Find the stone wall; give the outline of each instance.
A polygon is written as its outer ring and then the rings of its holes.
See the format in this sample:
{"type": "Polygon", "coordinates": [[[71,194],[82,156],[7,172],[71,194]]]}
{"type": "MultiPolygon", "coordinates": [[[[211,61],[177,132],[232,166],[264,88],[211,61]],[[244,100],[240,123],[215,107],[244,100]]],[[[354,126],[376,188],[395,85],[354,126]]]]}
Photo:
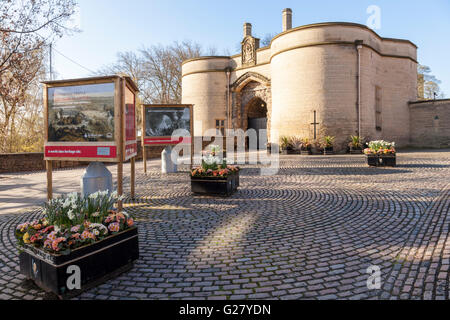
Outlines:
{"type": "MultiPolygon", "coordinates": [[[[0,173],[22,172],[31,171],[36,171],[45,170],[44,153],[17,153],[13,154],[7,153],[9,154],[0,154],[0,173]]],[[[64,168],[70,168],[74,167],[87,166],[90,162],[68,161],[53,161],[53,169],[64,168]]],[[[147,147],[147,158],[150,159],[160,158],[164,146],[154,146],[150,147],[147,147]]],[[[138,140],[138,153],[137,160],[142,160],[142,150],[140,142],[138,140]]]]}
{"type": "MultiPolygon", "coordinates": [[[[13,154],[7,153],[9,154],[0,154],[0,173],[17,172],[34,171],[45,170],[44,153],[17,153],[13,154]]],[[[71,161],[53,161],[53,168],[65,168],[83,166],[88,164],[85,162],[71,161]]]]}
{"type": "Polygon", "coordinates": [[[414,147],[441,148],[446,148],[450,147],[450,99],[444,99],[442,100],[418,101],[409,103],[410,113],[411,135],[410,145],[414,147]]]}

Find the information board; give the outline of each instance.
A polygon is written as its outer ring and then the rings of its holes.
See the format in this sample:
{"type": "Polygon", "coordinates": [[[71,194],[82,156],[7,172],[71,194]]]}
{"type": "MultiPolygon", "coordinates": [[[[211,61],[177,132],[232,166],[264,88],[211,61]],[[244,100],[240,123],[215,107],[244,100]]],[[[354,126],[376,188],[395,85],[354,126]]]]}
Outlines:
{"type": "Polygon", "coordinates": [[[193,121],[192,105],[143,105],[143,139],[144,145],[166,145],[177,144],[182,142],[191,143],[191,140],[193,121]],[[179,129],[184,129],[187,135],[186,137],[172,138],[172,134],[179,129]]]}

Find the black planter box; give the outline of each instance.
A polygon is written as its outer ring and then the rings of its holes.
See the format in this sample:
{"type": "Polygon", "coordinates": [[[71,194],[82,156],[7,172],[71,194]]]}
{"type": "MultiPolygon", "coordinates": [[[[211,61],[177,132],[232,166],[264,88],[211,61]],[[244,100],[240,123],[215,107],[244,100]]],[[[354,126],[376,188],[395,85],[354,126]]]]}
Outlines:
{"type": "Polygon", "coordinates": [[[133,227],[95,243],[72,250],[69,255],[54,255],[29,245],[19,248],[21,251],[19,255],[20,267],[20,272],[42,289],[46,291],[52,292],[60,298],[66,298],[75,296],[83,291],[101,283],[127,270],[131,269],[133,262],[139,258],[138,234],[137,227],[133,227]],[[81,289],[70,290],[67,285],[68,278],[72,276],[73,272],[68,271],[69,266],[78,266],[80,269],[81,289]]]}
{"type": "Polygon", "coordinates": [[[225,178],[211,177],[191,177],[191,188],[192,192],[196,194],[211,195],[220,195],[227,196],[231,195],[236,191],[239,186],[239,172],[230,174],[225,178]]]}
{"type": "Polygon", "coordinates": [[[333,147],[327,147],[325,148],[324,149],[323,154],[326,155],[334,155],[334,152],[333,147]]]}
{"type": "Polygon", "coordinates": [[[396,155],[366,155],[367,161],[368,166],[383,167],[389,166],[392,167],[396,166],[396,155]]]}
{"type": "Polygon", "coordinates": [[[351,147],[350,146],[350,151],[349,149],[350,154],[362,154],[363,152],[363,150],[362,149],[358,149],[351,147]]]}
{"type": "Polygon", "coordinates": [[[286,148],[288,149],[280,149],[280,153],[283,155],[294,154],[294,150],[290,147],[286,148]]]}
{"type": "Polygon", "coordinates": [[[307,149],[305,150],[301,150],[300,153],[302,155],[312,155],[312,151],[311,149],[307,149]]]}

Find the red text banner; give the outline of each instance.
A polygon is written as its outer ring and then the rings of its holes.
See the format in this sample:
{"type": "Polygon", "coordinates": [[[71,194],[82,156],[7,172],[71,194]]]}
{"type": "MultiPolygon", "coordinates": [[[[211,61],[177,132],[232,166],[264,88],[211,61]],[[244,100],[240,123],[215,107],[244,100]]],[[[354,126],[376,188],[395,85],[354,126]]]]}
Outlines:
{"type": "Polygon", "coordinates": [[[125,160],[129,160],[128,159],[133,157],[137,155],[137,143],[132,143],[134,144],[129,144],[125,146],[125,160]]]}
{"type": "Polygon", "coordinates": [[[50,158],[52,157],[57,158],[113,158],[117,158],[117,150],[116,146],[45,146],[45,157],[50,158]]]}
{"type": "Polygon", "coordinates": [[[159,138],[155,137],[156,138],[144,138],[144,145],[175,145],[181,143],[187,144],[191,143],[191,137],[179,137],[175,138],[169,137],[163,137],[159,138]]]}

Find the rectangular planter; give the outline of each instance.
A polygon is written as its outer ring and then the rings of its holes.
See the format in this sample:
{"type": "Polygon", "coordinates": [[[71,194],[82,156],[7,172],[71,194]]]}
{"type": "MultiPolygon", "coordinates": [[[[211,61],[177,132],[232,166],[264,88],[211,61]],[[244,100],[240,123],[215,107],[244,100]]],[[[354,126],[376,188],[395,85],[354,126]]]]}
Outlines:
{"type": "Polygon", "coordinates": [[[232,194],[236,191],[239,186],[239,172],[228,175],[226,178],[206,177],[191,177],[191,189],[193,193],[207,195],[219,195],[228,196],[232,194]]]}
{"type": "Polygon", "coordinates": [[[325,155],[333,155],[335,154],[334,151],[333,147],[329,148],[324,148],[323,153],[325,155]]]}
{"type": "Polygon", "coordinates": [[[361,149],[354,149],[350,147],[350,154],[362,154],[363,152],[363,150],[361,149]]]}
{"type": "Polygon", "coordinates": [[[367,164],[370,166],[381,167],[386,167],[388,166],[392,167],[396,166],[396,155],[366,155],[367,160],[367,164]]]}
{"type": "Polygon", "coordinates": [[[19,255],[20,267],[20,272],[42,289],[46,291],[52,292],[61,298],[73,297],[85,290],[125,271],[131,268],[134,261],[139,258],[138,236],[137,227],[133,227],[95,243],[72,250],[69,255],[55,255],[28,245],[19,248],[21,251],[19,255]],[[74,273],[71,266],[79,267],[81,287],[79,290],[67,287],[69,278],[74,273]]]}

